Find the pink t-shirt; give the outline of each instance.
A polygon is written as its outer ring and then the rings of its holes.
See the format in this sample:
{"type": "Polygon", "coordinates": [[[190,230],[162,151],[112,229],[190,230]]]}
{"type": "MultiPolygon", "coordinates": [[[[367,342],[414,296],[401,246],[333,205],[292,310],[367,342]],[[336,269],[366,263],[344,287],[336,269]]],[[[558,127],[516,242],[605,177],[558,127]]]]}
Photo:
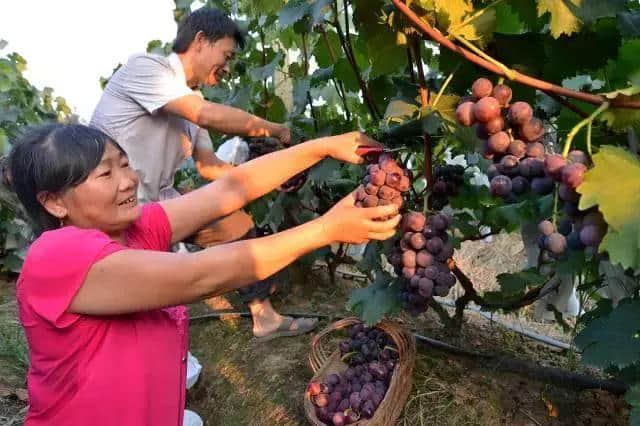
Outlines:
{"type": "Polygon", "coordinates": [[[160,205],[155,203],[143,206],[141,217],[127,230],[125,247],[99,231],[69,226],[42,234],[30,247],[17,285],[17,296],[20,320],[24,327],[29,347],[30,365],[28,376],[29,408],[26,426],[53,425],[181,426],[184,410],[188,326],[186,310],[183,306],[122,315],[106,316],[77,315],[66,311],[92,265],[110,254],[127,248],[166,251],[170,245],[171,231],[167,216],[160,205]]]}

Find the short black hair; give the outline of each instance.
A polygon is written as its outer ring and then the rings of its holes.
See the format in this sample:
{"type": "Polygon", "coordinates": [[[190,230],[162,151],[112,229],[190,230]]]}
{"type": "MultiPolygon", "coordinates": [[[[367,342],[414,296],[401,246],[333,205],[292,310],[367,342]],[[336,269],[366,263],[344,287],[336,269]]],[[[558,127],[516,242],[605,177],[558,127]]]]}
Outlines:
{"type": "Polygon", "coordinates": [[[35,234],[39,236],[42,232],[59,228],[60,220],[49,213],[39,201],[37,197],[40,192],[59,194],[84,182],[100,162],[109,142],[126,155],[125,151],[114,141],[100,130],[83,125],[54,123],[28,129],[22,137],[14,143],[9,158],[10,181],[13,188],[33,223],[35,234]]]}
{"type": "Polygon", "coordinates": [[[185,16],[178,26],[177,35],[173,43],[172,50],[176,53],[182,53],[186,51],[196,36],[198,32],[202,31],[206,39],[213,43],[218,40],[228,36],[234,38],[237,44],[240,48],[244,48],[245,42],[245,36],[235,22],[228,16],[219,9],[207,7],[202,7],[185,16]]]}

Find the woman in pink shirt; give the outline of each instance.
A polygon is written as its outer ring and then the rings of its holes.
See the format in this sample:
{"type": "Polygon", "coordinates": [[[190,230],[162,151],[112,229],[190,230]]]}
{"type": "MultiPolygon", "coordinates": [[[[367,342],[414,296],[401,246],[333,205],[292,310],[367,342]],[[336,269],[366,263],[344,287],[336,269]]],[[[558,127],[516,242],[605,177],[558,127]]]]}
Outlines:
{"type": "Polygon", "coordinates": [[[190,254],[168,253],[170,245],[186,238],[212,221],[233,212],[277,187],[291,177],[328,156],[337,160],[359,164],[364,160],[355,153],[358,145],[377,145],[372,139],[358,132],[313,140],[248,162],[234,169],[216,181],[179,198],[140,206],[136,198],[138,178],[129,165],[126,153],[103,133],[85,126],[52,124],[32,131],[14,146],[9,160],[13,186],[40,234],[29,250],[17,286],[19,313],[29,343],[30,367],[28,376],[29,406],[26,425],[56,425],[181,426],[184,408],[187,343],[187,316],[183,304],[219,295],[268,277],[306,253],[334,242],[359,243],[372,239],[383,240],[392,236],[400,218],[395,205],[367,208],[355,208],[353,194],[346,197],[324,215],[302,225],[271,236],[221,245],[190,254]]]}

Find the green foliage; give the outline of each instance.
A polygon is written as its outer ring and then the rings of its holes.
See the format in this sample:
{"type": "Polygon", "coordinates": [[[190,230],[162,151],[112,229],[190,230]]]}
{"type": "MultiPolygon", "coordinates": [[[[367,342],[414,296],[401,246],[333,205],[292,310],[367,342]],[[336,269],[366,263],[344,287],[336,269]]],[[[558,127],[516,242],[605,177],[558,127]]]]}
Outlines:
{"type": "MultiPolygon", "coordinates": [[[[52,121],[70,121],[75,119],[64,98],[54,95],[53,89],[47,87],[40,91],[23,76],[27,66],[27,61],[16,52],[3,54],[0,58],[0,150],[2,155],[7,155],[14,140],[19,137],[25,128],[52,121]]],[[[16,217],[15,212],[23,213],[19,206],[2,204],[0,208],[0,258],[1,270],[16,273],[20,271],[26,250],[32,238],[32,233],[26,221],[26,217],[16,217]]],[[[0,51],[8,46],[6,42],[0,40],[0,51]]],[[[0,191],[9,191],[3,185],[0,191]]]]}
{"type": "Polygon", "coordinates": [[[576,343],[582,350],[583,362],[601,368],[605,368],[612,365],[619,368],[623,368],[637,362],[640,357],[640,340],[637,335],[640,330],[640,300],[625,300],[608,314],[589,322],[576,338],[576,343]]]}
{"type": "Polygon", "coordinates": [[[398,289],[391,276],[383,272],[376,273],[376,280],[368,287],[354,290],[347,304],[348,308],[359,316],[363,321],[369,325],[373,325],[379,322],[384,316],[394,312],[400,307],[400,303],[397,297],[398,289]]]}

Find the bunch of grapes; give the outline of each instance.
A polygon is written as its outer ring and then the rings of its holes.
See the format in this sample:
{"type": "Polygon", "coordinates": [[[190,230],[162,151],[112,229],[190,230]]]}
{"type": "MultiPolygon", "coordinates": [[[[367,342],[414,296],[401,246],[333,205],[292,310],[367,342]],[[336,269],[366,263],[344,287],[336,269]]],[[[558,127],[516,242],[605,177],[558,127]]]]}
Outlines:
{"type": "Polygon", "coordinates": [[[440,210],[448,204],[449,198],[457,195],[459,186],[464,184],[464,167],[457,165],[444,165],[442,166],[437,166],[434,171],[435,181],[432,194],[430,199],[433,210],[440,210]]]}
{"type": "Polygon", "coordinates": [[[401,297],[407,311],[412,314],[417,315],[427,310],[429,301],[434,296],[446,296],[457,281],[449,267],[450,260],[455,252],[446,232],[451,223],[449,216],[442,214],[431,215],[427,218],[420,212],[409,212],[403,216],[402,227],[403,235],[399,240],[394,252],[390,255],[390,262],[395,268],[397,274],[402,277],[401,284],[401,297]]]}
{"type": "Polygon", "coordinates": [[[456,116],[459,123],[465,126],[476,125],[476,135],[485,141],[483,155],[494,162],[487,172],[491,182],[490,189],[493,194],[501,197],[510,203],[530,190],[541,195],[549,194],[553,189],[553,181],[544,175],[543,164],[545,150],[541,141],[545,133],[543,121],[533,116],[533,109],[528,103],[520,101],[511,104],[512,94],[511,88],[503,84],[495,86],[487,78],[479,78],[472,84],[472,100],[466,100],[457,107],[456,116]]]}
{"type": "Polygon", "coordinates": [[[580,195],[575,189],[583,182],[584,174],[588,170],[589,162],[588,156],[583,151],[575,150],[570,152],[566,159],[558,154],[548,155],[545,159],[544,166],[546,175],[558,184],[558,198],[562,203],[563,217],[558,223],[557,229],[552,222],[546,220],[537,225],[541,234],[539,244],[541,248],[545,250],[554,258],[561,258],[566,254],[567,249],[576,250],[583,250],[588,247],[596,250],[607,231],[607,225],[601,212],[595,207],[582,212],[578,208],[580,195]]]}
{"type": "Polygon", "coordinates": [[[257,137],[253,138],[248,138],[247,143],[249,147],[249,160],[252,160],[256,158],[276,151],[281,149],[280,143],[278,139],[269,137],[257,137]]]}
{"type": "Polygon", "coordinates": [[[397,205],[400,209],[403,204],[403,200],[402,193],[407,192],[411,186],[411,172],[403,168],[388,154],[381,154],[378,159],[377,163],[371,164],[367,167],[367,173],[363,180],[363,185],[358,191],[356,195],[356,205],[362,207],[374,207],[380,205],[387,205],[393,203],[397,205]]]}
{"type": "Polygon", "coordinates": [[[347,360],[350,366],[342,374],[330,374],[320,381],[313,381],[308,385],[307,389],[315,406],[318,419],[330,425],[339,426],[355,423],[362,418],[371,418],[384,398],[393,374],[397,357],[397,350],[392,340],[380,329],[366,327],[360,323],[349,328],[349,338],[340,343],[340,349],[343,359],[347,360]]]}

